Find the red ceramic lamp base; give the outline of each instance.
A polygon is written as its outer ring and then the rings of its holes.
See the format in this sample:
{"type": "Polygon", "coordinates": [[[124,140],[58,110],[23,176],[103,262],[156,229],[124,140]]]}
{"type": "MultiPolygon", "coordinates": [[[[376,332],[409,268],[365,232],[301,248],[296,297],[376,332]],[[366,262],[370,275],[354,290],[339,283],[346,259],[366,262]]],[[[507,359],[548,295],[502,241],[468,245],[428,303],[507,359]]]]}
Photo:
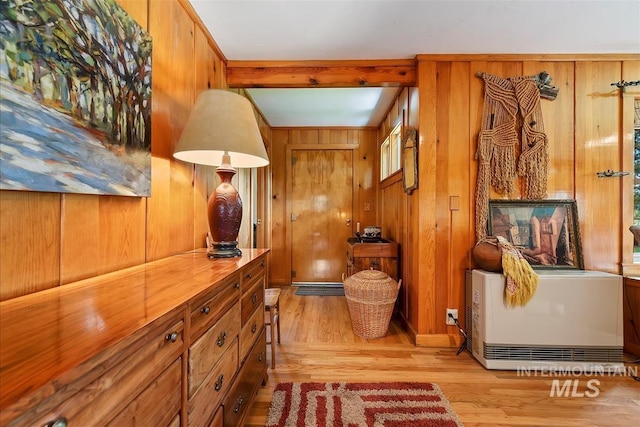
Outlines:
{"type": "Polygon", "coordinates": [[[208,249],[207,255],[211,258],[230,258],[242,256],[242,252],[237,248],[238,243],[237,239],[242,219],[242,201],[237,191],[230,182],[237,171],[226,163],[217,168],[216,172],[222,181],[211,195],[208,202],[208,216],[209,226],[213,242],[208,249]]]}

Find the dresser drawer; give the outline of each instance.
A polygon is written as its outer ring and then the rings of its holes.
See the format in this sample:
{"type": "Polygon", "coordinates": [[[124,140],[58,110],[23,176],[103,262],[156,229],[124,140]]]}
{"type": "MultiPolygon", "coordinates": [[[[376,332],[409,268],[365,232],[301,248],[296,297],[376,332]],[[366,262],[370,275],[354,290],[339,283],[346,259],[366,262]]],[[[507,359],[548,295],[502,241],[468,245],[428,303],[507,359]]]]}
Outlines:
{"type": "Polygon", "coordinates": [[[218,364],[213,368],[200,387],[188,403],[188,423],[190,427],[194,427],[207,426],[230,386],[238,367],[238,340],[235,336],[229,346],[221,358],[218,364]]]}
{"type": "Polygon", "coordinates": [[[214,366],[218,361],[226,349],[238,342],[235,339],[240,332],[240,304],[236,303],[229,311],[194,343],[189,349],[188,386],[189,398],[193,395],[214,366]]]}
{"type": "Polygon", "coordinates": [[[242,326],[244,326],[257,308],[262,305],[264,298],[264,280],[260,279],[253,282],[251,287],[247,291],[243,293],[241,301],[242,326]]]}
{"type": "Polygon", "coordinates": [[[242,273],[242,278],[243,292],[245,292],[252,282],[265,275],[266,271],[266,256],[254,261],[243,269],[242,273]]]}
{"type": "Polygon", "coordinates": [[[240,339],[240,360],[243,360],[254,344],[264,327],[264,305],[261,304],[258,309],[253,314],[242,328],[240,339]]]}
{"type": "Polygon", "coordinates": [[[260,383],[264,378],[267,367],[266,362],[266,336],[263,330],[245,363],[242,367],[236,380],[231,390],[223,402],[224,414],[224,426],[237,426],[241,424],[250,406],[254,396],[260,383]]]}
{"type": "Polygon", "coordinates": [[[222,427],[224,426],[223,419],[223,408],[219,407],[215,414],[213,419],[211,423],[210,423],[208,427],[222,427]]]}
{"type": "Polygon", "coordinates": [[[240,275],[235,273],[221,282],[219,286],[216,286],[214,290],[199,298],[196,301],[191,307],[191,342],[195,341],[202,334],[212,325],[217,321],[226,310],[239,300],[240,296],[240,275]]]}
{"type": "MultiPolygon", "coordinates": [[[[70,426],[107,425],[115,415],[123,411],[149,387],[157,386],[154,382],[169,366],[173,367],[183,351],[184,346],[183,333],[184,324],[181,320],[164,329],[154,329],[137,342],[142,342],[139,350],[118,363],[95,380],[83,388],[56,408],[33,422],[27,422],[26,425],[44,425],[61,417],[65,418],[70,426]]],[[[154,418],[175,417],[175,413],[170,405],[153,408],[159,413],[153,415],[154,418]]],[[[171,376],[163,380],[171,382],[171,376]]],[[[135,412],[136,408],[128,408],[135,412]]],[[[169,375],[175,372],[170,371],[169,375]]]]}
{"type": "Polygon", "coordinates": [[[169,427],[174,423],[177,416],[179,421],[179,414],[181,406],[181,391],[182,359],[179,358],[164,372],[154,381],[115,418],[107,425],[110,427],[133,426],[133,425],[146,426],[169,427]],[[157,402],[162,402],[160,408],[157,402]]]}

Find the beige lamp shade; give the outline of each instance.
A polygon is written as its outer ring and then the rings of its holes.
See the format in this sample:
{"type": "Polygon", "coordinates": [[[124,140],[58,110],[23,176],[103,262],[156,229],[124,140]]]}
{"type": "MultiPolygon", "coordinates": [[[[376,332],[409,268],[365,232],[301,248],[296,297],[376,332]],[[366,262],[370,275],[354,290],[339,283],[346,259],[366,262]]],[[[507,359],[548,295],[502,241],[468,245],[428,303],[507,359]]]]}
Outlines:
{"type": "Polygon", "coordinates": [[[176,147],[174,157],[180,160],[201,165],[218,166],[224,163],[222,158],[226,151],[230,156],[232,166],[238,168],[262,167],[268,165],[269,161],[257,123],[251,103],[244,97],[236,93],[224,90],[206,90],[199,95],[176,147]]]}

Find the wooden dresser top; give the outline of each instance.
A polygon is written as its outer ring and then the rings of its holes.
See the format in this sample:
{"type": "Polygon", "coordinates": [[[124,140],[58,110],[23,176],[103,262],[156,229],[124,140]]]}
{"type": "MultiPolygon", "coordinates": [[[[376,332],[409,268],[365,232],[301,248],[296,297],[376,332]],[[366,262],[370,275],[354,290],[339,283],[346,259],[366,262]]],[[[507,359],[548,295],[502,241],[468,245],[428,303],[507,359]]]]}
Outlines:
{"type": "Polygon", "coordinates": [[[128,337],[152,322],[175,310],[268,251],[264,249],[242,249],[243,257],[226,259],[208,259],[204,250],[182,254],[6,301],[0,303],[0,409],[4,409],[68,371],[128,337]]]}

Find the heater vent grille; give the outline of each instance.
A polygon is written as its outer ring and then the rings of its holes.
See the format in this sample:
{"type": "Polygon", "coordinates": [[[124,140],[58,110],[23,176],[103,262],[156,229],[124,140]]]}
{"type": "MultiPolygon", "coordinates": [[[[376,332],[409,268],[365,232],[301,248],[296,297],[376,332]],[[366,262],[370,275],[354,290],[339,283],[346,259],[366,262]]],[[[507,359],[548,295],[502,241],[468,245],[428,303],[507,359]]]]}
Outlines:
{"type": "Polygon", "coordinates": [[[493,345],[485,343],[483,352],[485,359],[491,360],[554,361],[581,362],[599,362],[618,363],[623,362],[623,349],[620,347],[556,347],[534,346],[511,346],[493,345]]]}
{"type": "Polygon", "coordinates": [[[467,337],[467,349],[472,352],[473,345],[472,341],[473,333],[473,313],[472,308],[469,304],[466,308],[466,312],[467,332],[468,330],[467,337]]]}

